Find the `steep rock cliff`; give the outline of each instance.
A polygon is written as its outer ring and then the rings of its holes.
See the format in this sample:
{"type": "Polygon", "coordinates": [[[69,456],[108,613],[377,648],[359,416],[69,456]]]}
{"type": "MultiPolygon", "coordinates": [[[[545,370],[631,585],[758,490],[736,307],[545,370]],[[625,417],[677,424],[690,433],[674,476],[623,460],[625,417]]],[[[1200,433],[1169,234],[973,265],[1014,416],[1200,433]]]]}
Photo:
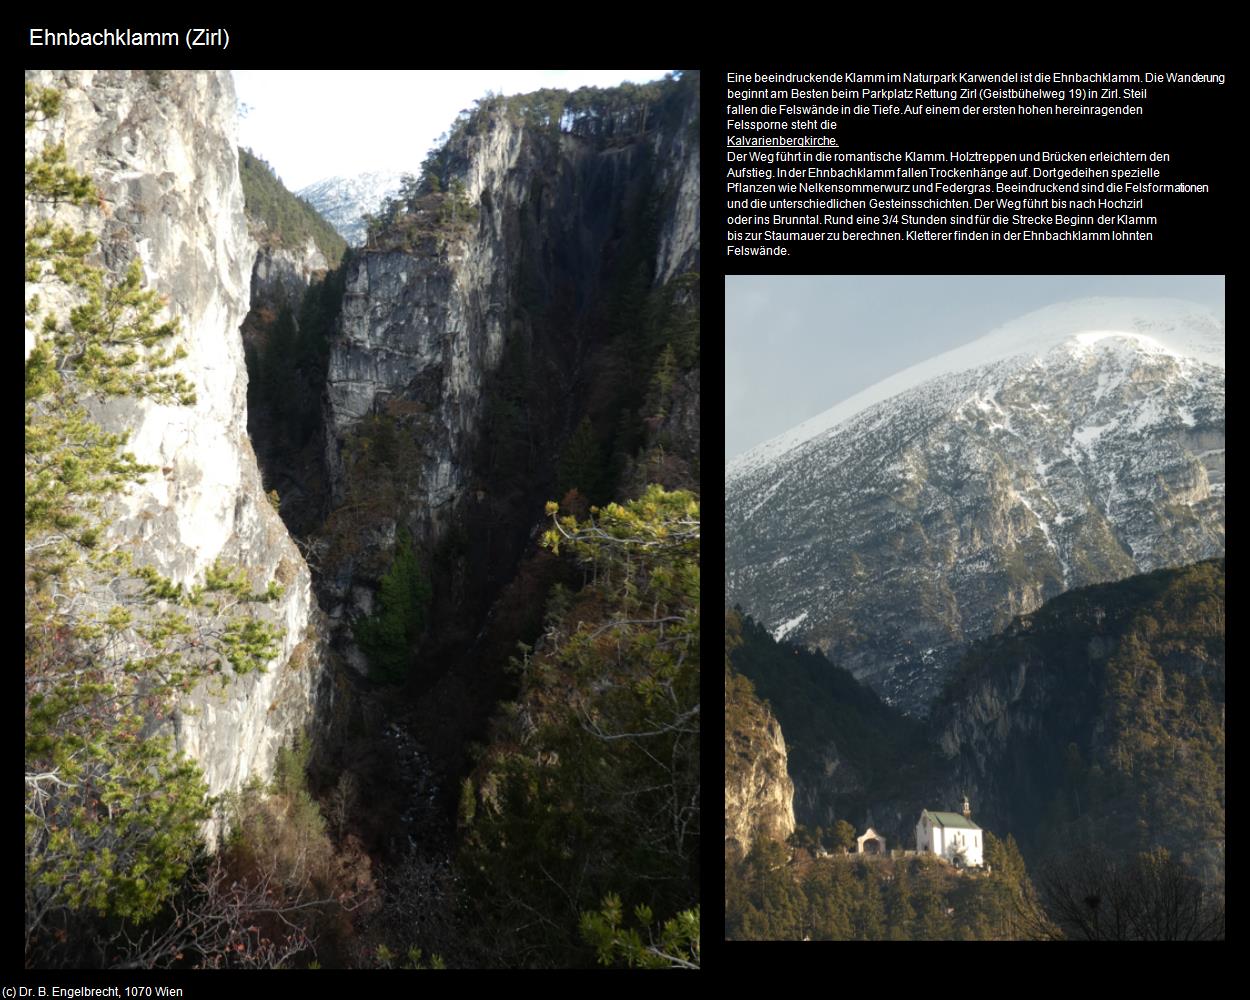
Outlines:
{"type": "Polygon", "coordinates": [[[790,774],[795,787],[794,806],[796,820],[809,827],[831,828],[842,819],[862,830],[870,824],[893,843],[910,843],[916,817],[946,772],[935,766],[939,757],[927,739],[923,726],[883,702],[877,695],[819,653],[774,640],[762,626],[744,617],[740,629],[741,642],[732,652],[733,666],[751,681],[759,697],[766,700],[786,733],[790,774]]]}
{"type": "Polygon", "coordinates": [[[725,828],[726,850],[740,854],[747,852],[758,837],[784,841],[795,830],[795,820],[793,808],[794,785],[789,776],[786,747],[780,725],[772,714],[741,681],[727,672],[727,687],[725,797],[725,828]]]}
{"type": "MultiPolygon", "coordinates": [[[[323,601],[336,624],[366,615],[399,525],[406,527],[428,553],[451,538],[462,563],[449,574],[457,608],[486,599],[485,587],[505,582],[546,499],[564,493],[555,471],[579,421],[590,411],[600,454],[631,453],[645,441],[613,442],[623,394],[636,392],[634,424],[653,358],[638,350],[630,361],[643,376],[613,377],[627,354],[620,326],[640,313],[645,297],[698,267],[697,87],[692,82],[683,89],[673,83],[653,116],[624,135],[605,137],[538,123],[503,100],[488,101],[458,130],[426,171],[439,179],[438,188],[392,211],[387,228],[347,262],[340,323],[330,348],[326,394],[326,462],[334,511],[318,550],[324,554],[323,601]],[[391,488],[366,481],[377,471],[369,456],[386,453],[397,500],[383,510],[377,500],[391,488]],[[508,400],[500,384],[509,378],[540,399],[508,400]]],[[[698,377],[687,359],[664,413],[666,441],[675,441],[688,466],[697,452],[698,377]]],[[[665,302],[697,312],[697,274],[665,302]]],[[[346,645],[348,658],[362,666],[358,652],[346,645]]]]}
{"type": "MultiPolygon", "coordinates": [[[[412,499],[424,509],[427,531],[436,537],[447,522],[447,507],[463,496],[477,433],[483,382],[500,361],[506,333],[533,321],[533,310],[521,301],[573,295],[576,309],[594,300],[609,276],[602,260],[611,252],[623,208],[652,159],[659,164],[653,183],[661,190],[655,271],[657,285],[698,265],[697,133],[690,134],[697,105],[690,105],[676,133],[659,133],[649,142],[602,148],[573,134],[542,135],[502,114],[490,117],[477,134],[466,137],[449,155],[451,168],[465,185],[469,203],[478,206],[476,228],[425,239],[405,250],[373,251],[367,248],[349,267],[339,337],[333,346],[328,376],[329,426],[338,437],[389,398],[400,396],[427,405],[434,416],[425,448],[421,491],[412,499]],[[520,289],[519,264],[524,253],[537,255],[545,267],[529,269],[526,279],[540,273],[547,287],[520,289]]],[[[330,464],[341,482],[340,449],[331,443],[330,464]]]]}
{"type": "Polygon", "coordinates": [[[298,307],[303,295],[314,279],[324,276],[330,265],[325,256],[310,236],[302,245],[294,247],[261,245],[258,250],[252,272],[250,300],[252,307],[273,308],[283,305],[298,307]]]}
{"type": "Polygon", "coordinates": [[[235,95],[228,73],[45,71],[27,75],[34,83],[64,92],[64,114],[28,132],[28,142],[64,141],[70,162],[92,177],[100,194],[100,211],[65,210],[73,223],[99,231],[102,264],[121,274],[136,257],[142,261],[147,285],[163,294],[181,325],[180,342],[188,354],[179,368],[195,386],[198,402],[190,408],[114,399],[98,408],[97,418],[107,429],[131,431],[128,447],[140,461],[159,468],[117,503],[113,532],[140,565],[150,565],[177,582],[189,585],[217,560],[244,566],[254,587],[276,579],[285,591],[269,612],[284,631],[280,656],[263,672],[235,678],[221,697],[202,687],[190,695],[172,721],[178,748],[198,761],[215,795],[272,772],[276,750],[312,719],[322,674],[314,640],[307,632],[313,605],[308,568],[264,495],[246,428],[246,374],[238,328],[247,310],[254,249],[245,227],[235,144],[235,95]]]}
{"type": "Polygon", "coordinates": [[[248,429],[268,492],[276,493],[284,522],[297,538],[308,534],[324,518],[327,492],[322,415],[328,336],[338,310],[345,243],[311,207],[287,190],[267,163],[243,149],[239,158],[249,233],[258,246],[251,282],[251,307],[241,329],[248,368],[248,429]]]}

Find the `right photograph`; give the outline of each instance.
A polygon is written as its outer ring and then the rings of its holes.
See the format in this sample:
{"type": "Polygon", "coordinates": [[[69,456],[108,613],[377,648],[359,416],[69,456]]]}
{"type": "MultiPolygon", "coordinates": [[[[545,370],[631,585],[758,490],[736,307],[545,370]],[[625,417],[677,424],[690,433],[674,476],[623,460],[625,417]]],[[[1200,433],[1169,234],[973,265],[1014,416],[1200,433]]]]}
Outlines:
{"type": "Polygon", "coordinates": [[[730,940],[1171,940],[1225,938],[1225,278],[1219,275],[840,276],[729,276],[726,280],[726,938],[730,940]]]}

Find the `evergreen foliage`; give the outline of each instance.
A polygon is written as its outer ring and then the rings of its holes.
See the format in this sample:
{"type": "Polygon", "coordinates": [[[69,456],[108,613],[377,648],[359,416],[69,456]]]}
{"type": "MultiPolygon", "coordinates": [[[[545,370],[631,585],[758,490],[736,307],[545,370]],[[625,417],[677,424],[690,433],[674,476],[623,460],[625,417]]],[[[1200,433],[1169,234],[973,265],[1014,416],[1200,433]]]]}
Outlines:
{"type": "Polygon", "coordinates": [[[605,469],[602,449],[588,417],[584,417],[566,444],[559,463],[558,495],[563,495],[575,489],[592,503],[603,501],[605,490],[604,479],[605,469]]]}
{"type": "Polygon", "coordinates": [[[595,947],[599,963],[607,966],[619,961],[632,968],[699,968],[699,907],[685,911],[666,921],[658,931],[652,928],[652,914],[648,906],[638,905],[633,914],[647,936],[646,942],[638,929],[623,927],[621,902],[618,896],[609,893],[599,911],[582,914],[582,936],[595,947]]]}
{"type": "Polygon", "coordinates": [[[286,189],[269,164],[250,150],[239,149],[239,170],[245,198],[245,209],[249,218],[263,224],[268,237],[278,245],[296,250],[302,249],[311,238],[332,268],[339,264],[347,249],[346,241],[306,200],[296,196],[286,189]]]}
{"type": "MultiPolygon", "coordinates": [[[[26,161],[26,257],[28,353],[25,369],[25,761],[26,957],[36,965],[74,947],[76,933],[96,919],[147,921],[177,892],[200,847],[200,827],[209,814],[205,785],[196,767],[172,754],[172,741],[159,730],[179,697],[201,682],[264,668],[277,654],[280,633],[257,608],[281,594],[276,585],[255,593],[244,575],[215,564],[201,583],[187,588],[133,562],[107,531],[109,502],[150,471],[124,449],[127,432],[105,432],[92,420],[87,404],[123,396],[180,406],[194,403],[194,389],[173,366],[182,356],[176,319],[164,318],[165,301],[145,287],[137,262],[120,277],[95,264],[96,239],[60,221],[57,205],[89,206],[96,197],[92,183],[68,164],[64,147],[47,144],[26,161]]],[[[26,129],[60,112],[60,94],[26,84],[26,129]]]]}
{"type": "MultiPolygon", "coordinates": [[[[775,640],[748,616],[741,616],[740,643],[731,656],[736,669],[751,681],[758,696],[767,702],[785,734],[790,773],[796,781],[820,781],[830,743],[835,745],[839,758],[858,774],[864,788],[879,798],[926,786],[934,758],[923,726],[883,703],[875,693],[857,682],[849,672],[833,665],[821,654],[775,640]]],[[[866,801],[861,793],[849,792],[834,799],[841,816],[857,813],[866,801]]]]}
{"type": "Polygon", "coordinates": [[[434,416],[419,402],[392,397],[343,435],[340,452],[346,486],[345,500],[326,517],[319,533],[327,542],[321,565],[322,573],[333,574],[350,561],[355,574],[379,579],[391,566],[380,557],[359,560],[363,541],[371,532],[386,531],[394,525],[397,511],[401,511],[421,489],[426,456],[422,443],[433,426],[434,416]]]}
{"type": "Polygon", "coordinates": [[[410,534],[405,530],[401,530],[395,555],[390,568],[382,579],[378,598],[379,610],[377,614],[355,624],[354,633],[358,643],[369,659],[372,672],[378,679],[395,682],[402,681],[407,675],[413,648],[425,625],[425,617],[431,594],[429,582],[417,559],[410,534]]]}
{"type": "Polygon", "coordinates": [[[420,184],[410,173],[402,176],[399,193],[385,200],[378,212],[365,214],[366,250],[398,250],[412,252],[430,245],[441,245],[449,240],[467,237],[478,225],[479,209],[469,201],[466,185],[459,177],[450,180],[446,188],[431,178],[430,183],[420,184]]]}
{"type": "Polygon", "coordinates": [[[744,860],[729,863],[726,872],[726,937],[731,940],[1017,940],[1042,936],[1036,896],[1015,846],[996,845],[997,857],[1009,856],[1012,861],[989,870],[961,873],[931,857],[889,857],[843,856],[791,864],[779,844],[761,840],[744,860]]]}
{"type": "Polygon", "coordinates": [[[480,901],[481,934],[503,965],[587,965],[596,958],[649,965],[655,957],[649,946],[689,963],[697,949],[688,914],[699,898],[699,507],[694,495],[652,487],[638,500],[593,511],[586,521],[560,516],[558,503],[547,504],[552,523],[542,542],[550,550],[575,555],[589,570],[592,582],[563,603],[564,612],[551,618],[540,650],[520,661],[521,692],[494,723],[492,741],[474,776],[478,799],[460,858],[472,895],[480,901]],[[624,929],[618,905],[609,905],[608,896],[633,902],[635,919],[647,929],[624,929]]]}
{"type": "Polygon", "coordinates": [[[834,847],[849,852],[855,849],[857,845],[857,839],[854,826],[844,820],[838,820],[833,828],[832,841],[834,847]]]}

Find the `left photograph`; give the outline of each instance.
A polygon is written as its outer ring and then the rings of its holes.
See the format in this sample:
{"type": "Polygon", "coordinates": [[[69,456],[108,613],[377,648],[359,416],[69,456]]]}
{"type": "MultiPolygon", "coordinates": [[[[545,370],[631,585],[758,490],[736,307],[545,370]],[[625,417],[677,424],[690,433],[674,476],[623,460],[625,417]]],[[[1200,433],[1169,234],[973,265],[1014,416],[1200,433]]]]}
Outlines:
{"type": "Polygon", "coordinates": [[[699,74],[664,70],[420,72],[27,71],[25,85],[25,968],[698,968],[700,887],[699,660],[700,483],[699,74]]]}

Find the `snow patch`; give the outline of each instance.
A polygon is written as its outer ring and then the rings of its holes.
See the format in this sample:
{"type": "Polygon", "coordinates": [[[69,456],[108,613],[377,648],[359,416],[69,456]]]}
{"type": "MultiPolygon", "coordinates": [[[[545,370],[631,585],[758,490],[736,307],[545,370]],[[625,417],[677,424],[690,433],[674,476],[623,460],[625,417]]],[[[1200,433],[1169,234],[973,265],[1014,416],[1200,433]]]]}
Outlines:
{"type": "Polygon", "coordinates": [[[794,618],[777,626],[771,633],[774,640],[780,642],[797,628],[808,616],[808,612],[803,612],[794,618]]]}
{"type": "Polygon", "coordinates": [[[1084,451],[1088,452],[1101,436],[1118,425],[1116,420],[1100,425],[1093,425],[1080,428],[1073,433],[1073,438],[1084,451]]]}

